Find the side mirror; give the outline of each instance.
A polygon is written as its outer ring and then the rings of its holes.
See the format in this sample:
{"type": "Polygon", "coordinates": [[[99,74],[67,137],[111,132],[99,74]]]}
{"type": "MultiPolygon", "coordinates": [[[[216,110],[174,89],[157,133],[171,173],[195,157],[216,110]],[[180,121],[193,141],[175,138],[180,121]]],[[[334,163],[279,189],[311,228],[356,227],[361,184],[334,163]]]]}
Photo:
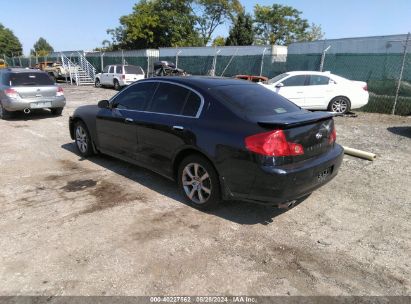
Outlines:
{"type": "Polygon", "coordinates": [[[284,87],[284,84],[283,83],[279,83],[274,87],[279,88],[284,87]]]}
{"type": "Polygon", "coordinates": [[[98,102],[98,108],[104,109],[108,109],[110,106],[110,105],[108,100],[102,100],[98,102]]]}

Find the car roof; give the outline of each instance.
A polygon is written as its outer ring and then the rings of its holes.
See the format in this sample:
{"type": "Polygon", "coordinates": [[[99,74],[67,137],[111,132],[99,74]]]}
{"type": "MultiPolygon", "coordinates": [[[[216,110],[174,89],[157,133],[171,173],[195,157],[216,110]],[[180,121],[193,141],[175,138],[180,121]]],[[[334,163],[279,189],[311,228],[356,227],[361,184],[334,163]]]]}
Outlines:
{"type": "Polygon", "coordinates": [[[164,77],[158,77],[148,78],[141,81],[146,81],[148,80],[155,81],[159,80],[173,82],[186,85],[198,87],[203,89],[221,86],[236,85],[248,85],[246,84],[254,85],[250,82],[245,82],[244,80],[229,78],[222,77],[202,76],[175,76],[177,77],[169,76],[164,77]]]}
{"type": "Polygon", "coordinates": [[[290,72],[286,72],[286,74],[291,75],[304,75],[308,74],[313,75],[330,75],[332,74],[328,71],[323,72],[315,71],[288,71],[290,72]]]}
{"type": "Polygon", "coordinates": [[[5,68],[7,69],[2,69],[1,71],[13,73],[28,73],[26,72],[35,73],[45,73],[45,72],[40,70],[27,68],[5,68]]]}

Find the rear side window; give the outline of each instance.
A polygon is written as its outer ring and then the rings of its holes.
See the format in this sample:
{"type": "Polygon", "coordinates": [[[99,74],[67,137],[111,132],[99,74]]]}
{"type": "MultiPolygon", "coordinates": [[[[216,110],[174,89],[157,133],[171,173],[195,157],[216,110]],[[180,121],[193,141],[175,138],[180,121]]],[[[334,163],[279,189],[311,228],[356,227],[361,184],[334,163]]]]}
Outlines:
{"type": "Polygon", "coordinates": [[[278,75],[268,81],[269,84],[275,83],[288,76],[290,74],[284,73],[279,75],[278,75]]]}
{"type": "Polygon", "coordinates": [[[296,75],[298,76],[293,76],[281,82],[285,85],[283,86],[304,86],[305,84],[306,75],[296,75]]]}
{"type": "Polygon", "coordinates": [[[309,85],[328,85],[330,79],[328,77],[319,75],[310,75],[309,78],[309,85]]]}
{"type": "Polygon", "coordinates": [[[190,92],[187,98],[185,105],[183,109],[182,115],[187,116],[196,116],[201,105],[201,98],[195,93],[194,92],[190,92]]]}
{"type": "Polygon", "coordinates": [[[158,88],[155,94],[148,110],[152,112],[167,114],[181,115],[188,96],[191,91],[183,87],[176,85],[165,83],[160,83],[158,88]]]}
{"type": "Polygon", "coordinates": [[[123,91],[113,99],[113,103],[115,104],[118,109],[122,109],[143,111],[145,110],[153,95],[156,85],[155,83],[151,82],[142,83],[133,85],[123,91]]]}
{"type": "Polygon", "coordinates": [[[45,86],[54,85],[54,83],[46,73],[29,73],[22,72],[24,73],[11,73],[6,76],[6,83],[11,86],[45,86]]]}
{"type": "Polygon", "coordinates": [[[248,115],[267,116],[300,111],[300,108],[285,98],[268,89],[267,89],[260,85],[256,84],[252,84],[246,85],[242,84],[240,85],[235,85],[221,86],[213,88],[211,92],[221,102],[229,107],[233,112],[238,114],[241,116],[248,115]]]}
{"type": "Polygon", "coordinates": [[[115,67],[116,69],[115,73],[118,74],[122,74],[122,66],[117,66],[115,67]]]}
{"type": "Polygon", "coordinates": [[[129,65],[128,66],[124,66],[125,72],[125,74],[136,74],[140,75],[144,74],[144,73],[143,69],[139,66],[135,66],[129,65]]]}

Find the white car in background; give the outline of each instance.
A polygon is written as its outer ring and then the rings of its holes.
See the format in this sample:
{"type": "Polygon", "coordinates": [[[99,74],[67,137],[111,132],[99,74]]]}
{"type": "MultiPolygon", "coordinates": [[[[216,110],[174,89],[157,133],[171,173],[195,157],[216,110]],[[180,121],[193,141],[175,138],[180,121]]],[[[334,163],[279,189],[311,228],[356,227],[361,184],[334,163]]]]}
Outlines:
{"type": "Polygon", "coordinates": [[[110,86],[114,87],[116,90],[120,90],[121,88],[130,84],[134,82],[145,78],[145,74],[143,69],[139,66],[129,65],[124,65],[119,64],[115,65],[109,65],[105,67],[101,73],[96,74],[95,79],[95,87],[110,86]]]}
{"type": "Polygon", "coordinates": [[[303,108],[314,110],[326,110],[338,113],[346,113],[353,109],[359,108],[367,104],[369,96],[366,82],[358,81],[352,81],[342,77],[326,72],[304,71],[294,71],[279,75],[271,79],[265,84],[260,83],[267,88],[283,96],[303,108]]]}

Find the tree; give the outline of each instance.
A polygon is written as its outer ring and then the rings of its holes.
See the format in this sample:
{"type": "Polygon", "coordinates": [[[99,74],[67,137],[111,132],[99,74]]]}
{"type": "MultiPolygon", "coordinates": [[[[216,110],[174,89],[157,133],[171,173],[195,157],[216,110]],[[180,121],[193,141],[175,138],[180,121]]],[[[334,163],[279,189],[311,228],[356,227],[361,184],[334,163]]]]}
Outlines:
{"type": "Polygon", "coordinates": [[[230,30],[229,35],[226,41],[226,45],[240,45],[238,46],[247,45],[252,45],[254,41],[254,34],[255,36],[251,15],[242,13],[237,16],[237,17],[233,26],[230,30]]]}
{"type": "Polygon", "coordinates": [[[32,48],[31,53],[33,55],[42,56],[46,56],[50,53],[54,51],[53,47],[43,38],[41,36],[33,46],[33,50],[32,48]]]}
{"type": "Polygon", "coordinates": [[[300,41],[313,41],[322,39],[324,36],[324,34],[320,25],[315,25],[317,24],[312,23],[310,27],[305,33],[299,40],[300,41]]]}
{"type": "Polygon", "coordinates": [[[212,46],[224,46],[226,44],[226,40],[225,38],[221,36],[217,36],[214,40],[213,39],[212,46]]]}
{"type": "Polygon", "coordinates": [[[243,12],[243,8],[238,0],[194,0],[192,6],[193,12],[197,17],[197,28],[200,34],[202,40],[202,44],[206,45],[210,42],[212,35],[218,26],[219,26],[227,21],[233,21],[236,15],[243,12]]]}
{"type": "Polygon", "coordinates": [[[1,55],[5,55],[9,57],[20,55],[22,54],[22,46],[19,40],[10,29],[7,28],[0,24],[0,51],[1,55]]]}
{"type": "Polygon", "coordinates": [[[306,19],[302,19],[300,16],[301,12],[290,6],[285,6],[278,4],[274,4],[271,6],[261,6],[257,4],[254,8],[257,38],[259,43],[268,44],[275,44],[286,45],[292,42],[301,40],[306,36],[309,25],[306,19]]]}
{"type": "Polygon", "coordinates": [[[200,41],[197,31],[195,29],[196,17],[192,12],[190,0],[140,0],[133,8],[133,12],[120,18],[120,27],[106,31],[112,36],[112,45],[113,49],[136,49],[147,48],[170,47],[199,45],[200,41]]]}

